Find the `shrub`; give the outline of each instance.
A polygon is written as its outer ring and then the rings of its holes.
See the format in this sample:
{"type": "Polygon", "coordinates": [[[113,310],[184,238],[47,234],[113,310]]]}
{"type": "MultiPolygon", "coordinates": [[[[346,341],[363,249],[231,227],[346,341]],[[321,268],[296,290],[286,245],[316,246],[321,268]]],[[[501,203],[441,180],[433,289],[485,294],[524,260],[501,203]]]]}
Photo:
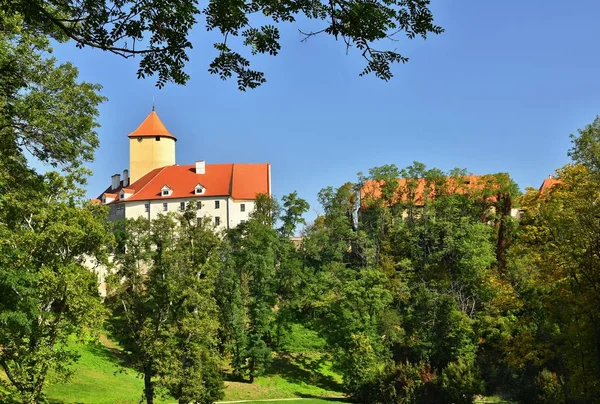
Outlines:
{"type": "Polygon", "coordinates": [[[443,392],[444,402],[450,404],[472,404],[475,395],[483,392],[484,386],[479,376],[479,373],[473,361],[460,359],[457,361],[451,362],[443,369],[441,377],[441,387],[443,392]]]}
{"type": "Polygon", "coordinates": [[[408,362],[388,367],[383,371],[379,373],[370,381],[360,386],[360,388],[354,398],[359,402],[363,403],[384,404],[429,404],[440,402],[441,392],[439,383],[439,379],[428,363],[413,364],[408,362]]]}
{"type": "Polygon", "coordinates": [[[561,388],[556,374],[545,369],[543,369],[536,378],[536,382],[538,403],[543,404],[553,404],[563,402],[561,388]]]}

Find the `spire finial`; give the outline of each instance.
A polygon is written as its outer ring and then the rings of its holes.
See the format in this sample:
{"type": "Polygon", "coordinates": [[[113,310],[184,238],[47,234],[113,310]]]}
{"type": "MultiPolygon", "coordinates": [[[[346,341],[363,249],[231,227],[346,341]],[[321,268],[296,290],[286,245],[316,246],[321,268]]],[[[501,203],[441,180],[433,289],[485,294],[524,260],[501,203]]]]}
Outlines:
{"type": "Polygon", "coordinates": [[[152,107],[152,111],[155,111],[155,102],[154,97],[153,95],[152,107]]]}

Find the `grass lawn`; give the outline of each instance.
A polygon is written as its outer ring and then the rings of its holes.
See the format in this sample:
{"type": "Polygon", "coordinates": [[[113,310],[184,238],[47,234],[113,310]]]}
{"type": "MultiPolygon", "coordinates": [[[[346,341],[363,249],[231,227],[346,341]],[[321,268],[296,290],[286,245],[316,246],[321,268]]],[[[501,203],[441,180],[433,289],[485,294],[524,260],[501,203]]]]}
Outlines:
{"type": "MultiPolygon", "coordinates": [[[[81,357],[73,369],[73,375],[67,383],[49,384],[45,389],[45,397],[50,404],[82,403],[91,404],[139,404],[142,395],[143,381],[133,370],[124,367],[119,355],[119,348],[104,338],[101,344],[73,345],[81,357]]],[[[226,381],[225,397],[222,401],[243,400],[276,399],[298,397],[305,397],[310,399],[297,401],[304,404],[330,402],[316,399],[320,397],[340,396],[340,377],[331,370],[331,363],[318,353],[303,354],[299,353],[276,354],[270,368],[265,376],[256,378],[253,384],[235,381],[226,381]]],[[[0,385],[0,402],[9,401],[0,385]]],[[[162,401],[157,399],[157,403],[169,403],[175,401],[167,399],[162,401]]],[[[0,374],[0,380],[5,375],[0,374]]]]}
{"type": "Polygon", "coordinates": [[[244,401],[243,404],[301,404],[331,404],[336,402],[341,403],[345,402],[340,400],[326,399],[299,399],[297,400],[286,400],[278,401],[280,400],[268,401],[244,401]]]}
{"type": "Polygon", "coordinates": [[[46,397],[50,403],[90,403],[101,404],[107,403],[129,404],[138,403],[142,397],[143,381],[135,371],[122,366],[118,348],[103,338],[103,344],[74,345],[80,355],[79,361],[75,366],[72,378],[66,383],[58,383],[50,385],[45,389],[46,397]]]}
{"type": "MultiPolygon", "coordinates": [[[[291,341],[287,348],[289,352],[276,354],[270,367],[265,375],[257,378],[253,384],[247,382],[230,380],[225,382],[225,398],[221,401],[231,401],[244,400],[246,404],[281,404],[285,403],[312,404],[340,403],[347,402],[342,398],[341,387],[341,377],[331,369],[331,363],[326,356],[310,349],[315,347],[308,347],[308,352],[299,352],[306,341],[291,341]],[[276,400],[288,398],[302,398],[298,400],[276,400]],[[272,401],[252,401],[252,400],[275,399],[272,401]]],[[[142,395],[143,381],[136,372],[123,366],[118,347],[105,338],[99,344],[73,345],[80,355],[79,362],[74,366],[72,378],[66,383],[57,383],[49,385],[45,388],[45,398],[49,404],[72,404],[76,403],[95,404],[139,404],[142,395]]],[[[479,397],[478,403],[509,403],[496,397],[485,398],[479,397]]],[[[0,402],[11,402],[6,389],[0,384],[0,402]]],[[[316,345],[315,341],[300,330],[295,330],[299,336],[306,336],[308,341],[316,345]]],[[[173,399],[162,399],[157,396],[156,403],[175,403],[173,399]]],[[[0,371],[0,382],[6,382],[5,375],[0,371]]]]}
{"type": "Polygon", "coordinates": [[[265,376],[257,378],[253,384],[245,382],[226,381],[225,400],[248,400],[303,397],[341,397],[341,378],[331,370],[331,363],[323,356],[317,353],[305,354],[289,353],[287,354],[278,354],[274,357],[271,367],[265,376]]]}

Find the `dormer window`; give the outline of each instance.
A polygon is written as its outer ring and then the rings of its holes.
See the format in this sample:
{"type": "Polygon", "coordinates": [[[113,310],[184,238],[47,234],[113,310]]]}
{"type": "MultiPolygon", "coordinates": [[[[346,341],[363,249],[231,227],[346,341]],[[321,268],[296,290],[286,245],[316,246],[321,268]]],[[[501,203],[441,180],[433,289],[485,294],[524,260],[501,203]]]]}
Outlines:
{"type": "Polygon", "coordinates": [[[103,204],[107,204],[113,202],[117,196],[117,194],[104,193],[101,198],[103,204]]]}
{"type": "Polygon", "coordinates": [[[166,196],[171,196],[172,192],[172,190],[168,185],[164,185],[161,189],[161,196],[165,197],[166,196]]]}
{"type": "Polygon", "coordinates": [[[124,200],[133,195],[135,192],[133,189],[129,188],[122,188],[119,194],[119,198],[120,200],[124,200]]]}
{"type": "Polygon", "coordinates": [[[197,184],[195,188],[194,187],[194,192],[196,195],[200,195],[204,194],[205,190],[205,189],[201,184],[197,184]]]}

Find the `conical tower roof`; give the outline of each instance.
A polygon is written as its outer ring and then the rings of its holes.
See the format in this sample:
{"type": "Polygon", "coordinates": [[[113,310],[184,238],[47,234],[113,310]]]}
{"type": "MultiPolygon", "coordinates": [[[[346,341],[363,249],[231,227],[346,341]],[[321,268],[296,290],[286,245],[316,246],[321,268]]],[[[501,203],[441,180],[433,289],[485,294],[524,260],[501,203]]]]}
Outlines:
{"type": "Polygon", "coordinates": [[[176,141],[177,139],[170,133],[157,115],[156,111],[153,110],[140,125],[136,130],[128,135],[130,138],[135,137],[156,137],[156,136],[172,138],[176,141]]]}

